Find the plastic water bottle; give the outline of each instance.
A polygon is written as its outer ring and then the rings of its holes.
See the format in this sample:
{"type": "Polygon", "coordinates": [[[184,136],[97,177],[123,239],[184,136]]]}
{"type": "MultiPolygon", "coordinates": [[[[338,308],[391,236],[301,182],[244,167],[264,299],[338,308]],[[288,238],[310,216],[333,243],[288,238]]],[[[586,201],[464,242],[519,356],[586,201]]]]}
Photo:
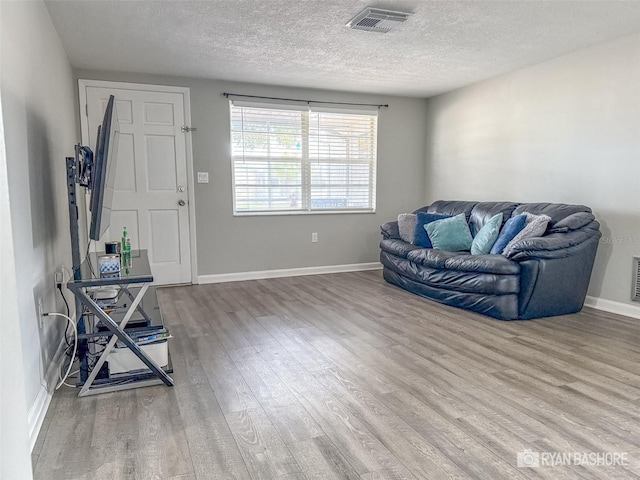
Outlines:
{"type": "Polygon", "coordinates": [[[127,267],[131,267],[131,240],[129,236],[125,225],[123,230],[122,241],[122,262],[123,266],[127,267]]]}

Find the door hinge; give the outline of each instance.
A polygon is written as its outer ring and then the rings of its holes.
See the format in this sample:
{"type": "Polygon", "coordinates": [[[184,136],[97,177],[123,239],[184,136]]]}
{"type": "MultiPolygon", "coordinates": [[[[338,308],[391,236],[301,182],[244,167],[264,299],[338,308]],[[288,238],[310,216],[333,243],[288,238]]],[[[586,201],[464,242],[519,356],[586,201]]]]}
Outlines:
{"type": "Polygon", "coordinates": [[[181,132],[185,133],[197,131],[197,128],[190,127],[186,126],[182,126],[181,128],[181,132]]]}
{"type": "Polygon", "coordinates": [[[89,115],[88,114],[88,104],[85,104],[85,114],[88,118],[89,115]]]}

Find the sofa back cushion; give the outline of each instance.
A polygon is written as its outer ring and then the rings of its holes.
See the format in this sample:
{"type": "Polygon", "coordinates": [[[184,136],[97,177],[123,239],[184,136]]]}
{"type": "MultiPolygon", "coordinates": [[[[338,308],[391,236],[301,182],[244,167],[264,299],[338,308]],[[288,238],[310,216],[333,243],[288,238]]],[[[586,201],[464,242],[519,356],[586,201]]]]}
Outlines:
{"type": "Polygon", "coordinates": [[[499,227],[500,230],[504,224],[511,216],[518,204],[511,202],[480,202],[475,205],[472,210],[469,221],[469,227],[474,238],[477,234],[491,218],[500,213],[503,213],[502,223],[499,227]]]}
{"type": "Polygon", "coordinates": [[[466,221],[468,222],[472,211],[477,202],[469,201],[453,201],[439,200],[428,206],[426,212],[444,215],[453,217],[461,213],[465,214],[466,221]]]}

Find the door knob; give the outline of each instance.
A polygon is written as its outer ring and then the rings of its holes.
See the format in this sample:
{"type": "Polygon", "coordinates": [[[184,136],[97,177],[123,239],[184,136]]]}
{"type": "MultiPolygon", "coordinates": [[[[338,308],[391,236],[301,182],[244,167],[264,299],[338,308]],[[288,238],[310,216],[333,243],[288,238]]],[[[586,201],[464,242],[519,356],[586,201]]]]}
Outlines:
{"type": "Polygon", "coordinates": [[[179,207],[180,206],[183,206],[187,203],[182,199],[181,198],[178,202],[179,207]]]}

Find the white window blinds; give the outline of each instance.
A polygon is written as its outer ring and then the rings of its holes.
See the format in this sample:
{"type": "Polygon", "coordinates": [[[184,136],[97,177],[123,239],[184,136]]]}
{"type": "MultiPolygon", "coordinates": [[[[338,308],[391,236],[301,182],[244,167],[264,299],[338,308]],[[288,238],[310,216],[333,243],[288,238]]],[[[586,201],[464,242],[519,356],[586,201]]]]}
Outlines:
{"type": "Polygon", "coordinates": [[[230,105],[231,115],[231,133],[234,191],[234,213],[294,213],[356,211],[374,212],[377,133],[377,110],[369,111],[301,107],[289,105],[264,105],[232,101],[230,105]]]}

